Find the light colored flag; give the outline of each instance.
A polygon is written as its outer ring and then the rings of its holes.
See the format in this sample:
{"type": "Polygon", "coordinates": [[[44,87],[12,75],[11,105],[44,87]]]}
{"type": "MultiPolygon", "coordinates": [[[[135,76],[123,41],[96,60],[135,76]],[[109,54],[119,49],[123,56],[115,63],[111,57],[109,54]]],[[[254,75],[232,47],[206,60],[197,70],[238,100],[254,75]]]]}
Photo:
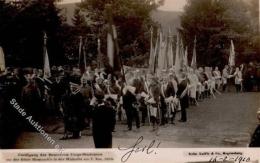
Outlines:
{"type": "Polygon", "coordinates": [[[180,52],[180,41],[179,34],[177,34],[176,48],[175,59],[175,70],[176,74],[180,71],[181,67],[180,52]]]}
{"type": "Polygon", "coordinates": [[[197,68],[197,63],[196,54],[197,56],[196,51],[196,46],[197,40],[195,36],[193,50],[193,54],[191,63],[191,67],[195,69],[197,68]]]}
{"type": "Polygon", "coordinates": [[[163,40],[160,44],[160,52],[158,58],[158,70],[160,71],[166,68],[167,66],[166,51],[166,42],[164,41],[163,40]]]}
{"type": "Polygon", "coordinates": [[[118,56],[119,54],[117,42],[117,34],[115,25],[109,24],[110,27],[107,34],[107,54],[109,62],[109,65],[114,69],[119,69],[117,70],[121,69],[121,65],[118,64],[120,64],[119,59],[120,56],[118,56]]]}
{"type": "Polygon", "coordinates": [[[153,53],[153,58],[154,56],[153,63],[153,68],[152,72],[155,73],[156,71],[157,66],[158,62],[158,57],[159,53],[158,55],[160,48],[160,33],[158,28],[157,35],[156,43],[153,53]]]}
{"type": "Polygon", "coordinates": [[[44,78],[48,78],[51,77],[51,73],[49,59],[47,49],[46,47],[44,58],[44,78]]]}
{"type": "Polygon", "coordinates": [[[235,50],[233,40],[231,40],[230,52],[229,59],[229,66],[235,66],[235,50]]]}
{"type": "Polygon", "coordinates": [[[184,62],[183,60],[184,63],[184,66],[187,67],[188,67],[188,47],[186,45],[185,51],[183,56],[184,58],[183,57],[184,62]]]}
{"type": "Polygon", "coordinates": [[[45,32],[44,37],[44,69],[43,67],[44,73],[44,78],[48,78],[51,77],[51,73],[49,59],[48,55],[47,46],[46,47],[47,43],[47,36],[45,32]]]}
{"type": "Polygon", "coordinates": [[[163,35],[161,31],[160,30],[159,41],[159,47],[158,56],[158,60],[157,64],[159,65],[157,65],[159,72],[164,69],[165,69],[167,63],[165,63],[166,57],[166,43],[163,39],[163,35]]]}
{"type": "Polygon", "coordinates": [[[109,63],[113,70],[117,72],[121,71],[123,75],[123,78],[125,78],[125,74],[124,72],[122,59],[120,53],[119,46],[117,38],[116,26],[114,24],[112,13],[112,6],[109,4],[108,3],[105,7],[105,9],[107,16],[108,26],[107,43],[107,54],[109,63]]]}
{"type": "Polygon", "coordinates": [[[150,50],[149,65],[149,69],[152,70],[153,70],[154,66],[154,58],[155,60],[154,55],[154,50],[155,50],[153,46],[153,28],[151,27],[150,33],[151,31],[150,42],[150,50]]]}
{"type": "Polygon", "coordinates": [[[180,69],[182,69],[183,70],[185,66],[184,59],[185,52],[184,47],[183,41],[180,37],[179,51],[179,55],[180,65],[180,69]]]}
{"type": "Polygon", "coordinates": [[[0,72],[3,71],[5,71],[6,67],[5,66],[5,57],[4,52],[2,47],[0,45],[0,72]]]}
{"type": "Polygon", "coordinates": [[[168,43],[167,46],[168,44],[167,48],[167,52],[168,66],[167,68],[172,68],[174,63],[173,62],[173,54],[174,56],[173,52],[172,39],[172,37],[171,30],[169,29],[168,43]]]}
{"type": "Polygon", "coordinates": [[[107,35],[107,52],[109,63],[111,67],[114,67],[114,46],[113,37],[111,32],[108,32],[107,35]]]}

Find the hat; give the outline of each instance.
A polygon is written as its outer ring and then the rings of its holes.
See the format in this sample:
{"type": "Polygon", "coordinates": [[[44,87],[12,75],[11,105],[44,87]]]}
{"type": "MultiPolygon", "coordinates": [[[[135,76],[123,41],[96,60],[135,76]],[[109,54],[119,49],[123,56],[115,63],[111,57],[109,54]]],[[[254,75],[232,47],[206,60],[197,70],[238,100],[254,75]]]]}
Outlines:
{"type": "Polygon", "coordinates": [[[95,96],[97,100],[103,100],[105,96],[103,91],[96,90],[94,94],[94,96],[95,96]]]}

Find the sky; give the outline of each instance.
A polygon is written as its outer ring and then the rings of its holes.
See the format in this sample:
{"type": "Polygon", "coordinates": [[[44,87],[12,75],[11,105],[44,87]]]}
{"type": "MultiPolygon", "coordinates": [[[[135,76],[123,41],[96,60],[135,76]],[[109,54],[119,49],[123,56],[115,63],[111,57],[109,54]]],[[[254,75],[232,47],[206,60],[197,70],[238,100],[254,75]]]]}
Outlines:
{"type": "MultiPolygon", "coordinates": [[[[160,10],[173,11],[183,11],[183,9],[186,3],[186,0],[165,0],[165,1],[164,5],[159,8],[160,10]]],[[[79,2],[82,0],[63,0],[62,4],[63,3],[70,3],[79,2]]]]}
{"type": "Polygon", "coordinates": [[[165,4],[158,9],[170,11],[183,11],[183,9],[186,3],[187,3],[186,0],[165,0],[165,4]]]}

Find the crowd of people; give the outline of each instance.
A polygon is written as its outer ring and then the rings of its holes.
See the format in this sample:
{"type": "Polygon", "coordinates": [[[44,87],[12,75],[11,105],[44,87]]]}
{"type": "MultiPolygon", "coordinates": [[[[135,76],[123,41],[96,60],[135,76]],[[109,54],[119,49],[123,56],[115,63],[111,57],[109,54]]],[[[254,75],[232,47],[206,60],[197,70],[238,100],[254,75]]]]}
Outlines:
{"type": "Polygon", "coordinates": [[[215,98],[217,94],[221,94],[221,92],[230,91],[231,85],[234,85],[236,92],[241,92],[246,90],[251,91],[258,81],[257,77],[250,68],[250,62],[245,74],[245,67],[242,65],[238,67],[225,66],[221,72],[218,67],[201,67],[196,69],[188,67],[177,71],[173,68],[168,70],[160,70],[156,75],[139,69],[128,72],[123,76],[108,72],[103,68],[97,68],[93,70],[89,67],[82,73],[80,69],[73,67],[72,69],[62,66],[56,67],[52,67],[51,74],[45,75],[42,69],[25,68],[27,69],[13,68],[7,68],[6,71],[1,73],[0,80],[0,103],[1,107],[0,127],[6,134],[1,134],[1,146],[5,148],[5,144],[11,138],[7,131],[15,130],[18,134],[18,129],[25,130],[23,129],[33,130],[31,126],[16,113],[8,101],[15,99],[25,109],[26,113],[32,115],[35,120],[41,121],[45,113],[51,110],[52,115],[63,118],[64,126],[64,136],[60,139],[81,138],[81,131],[88,127],[92,128],[95,147],[100,148],[107,148],[112,147],[112,132],[116,131],[115,125],[118,122],[127,120],[127,130],[132,130],[132,124],[134,120],[138,131],[142,126],[147,125],[151,126],[152,131],[158,131],[160,126],[168,123],[175,124],[176,113],[180,112],[180,117],[179,122],[184,123],[188,120],[186,109],[191,105],[195,105],[207,98],[215,98]]]}

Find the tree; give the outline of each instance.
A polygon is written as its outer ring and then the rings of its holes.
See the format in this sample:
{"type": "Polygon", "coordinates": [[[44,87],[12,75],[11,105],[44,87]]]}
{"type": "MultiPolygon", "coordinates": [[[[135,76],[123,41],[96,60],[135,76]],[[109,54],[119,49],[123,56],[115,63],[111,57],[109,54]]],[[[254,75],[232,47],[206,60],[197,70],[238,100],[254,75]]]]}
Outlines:
{"type": "Polygon", "coordinates": [[[19,4],[5,3],[5,6],[10,6],[8,7],[13,9],[15,14],[3,15],[4,19],[9,19],[11,20],[0,24],[1,33],[4,33],[1,36],[3,45],[8,56],[11,56],[8,58],[16,58],[8,65],[31,66],[38,67],[42,68],[43,64],[43,35],[45,31],[48,36],[48,51],[51,65],[56,64],[62,64],[64,60],[62,45],[62,41],[58,38],[58,34],[60,30],[63,19],[60,14],[60,10],[57,9],[55,5],[56,1],[54,0],[34,0],[36,1],[22,0],[19,4]],[[3,25],[4,26],[9,27],[3,29],[3,25]]]}
{"type": "MultiPolygon", "coordinates": [[[[241,55],[246,48],[248,43],[249,38],[248,35],[252,29],[249,16],[247,13],[248,9],[246,5],[243,1],[239,0],[188,0],[188,3],[182,16],[181,17],[181,24],[182,28],[180,30],[184,39],[185,44],[187,45],[191,51],[193,41],[195,36],[197,36],[197,43],[198,61],[200,65],[216,65],[223,66],[223,64],[227,64],[227,60],[229,51],[228,51],[230,44],[230,39],[234,40],[235,45],[237,54],[241,55]]],[[[238,63],[243,61],[237,59],[238,63]]]]}
{"type": "Polygon", "coordinates": [[[125,59],[130,57],[140,55],[144,55],[149,49],[149,31],[151,26],[155,25],[150,16],[151,11],[155,9],[164,2],[161,0],[157,2],[153,0],[92,0],[88,0],[81,3],[80,7],[85,13],[89,23],[91,27],[92,34],[101,38],[102,46],[102,50],[105,55],[106,44],[107,22],[107,16],[105,12],[106,8],[106,5],[110,4],[112,9],[112,15],[117,31],[118,35],[118,39],[120,50],[121,56],[125,59]]]}

